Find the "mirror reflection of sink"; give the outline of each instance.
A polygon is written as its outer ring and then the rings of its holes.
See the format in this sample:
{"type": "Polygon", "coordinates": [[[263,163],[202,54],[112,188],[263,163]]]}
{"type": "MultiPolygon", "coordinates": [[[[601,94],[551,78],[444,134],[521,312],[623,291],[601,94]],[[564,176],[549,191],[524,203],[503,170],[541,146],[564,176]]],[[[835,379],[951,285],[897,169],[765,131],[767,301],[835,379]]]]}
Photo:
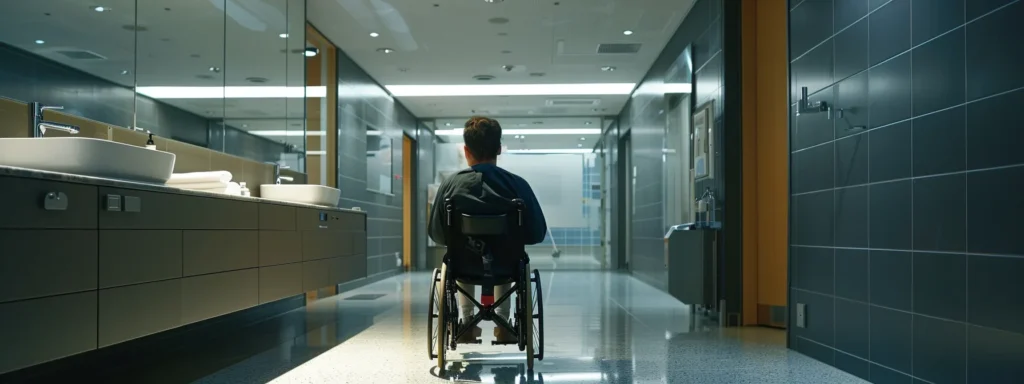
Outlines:
{"type": "Polygon", "coordinates": [[[340,196],[340,189],[317,185],[289,184],[265,184],[260,186],[260,197],[266,199],[333,207],[337,207],[340,196]]]}
{"type": "Polygon", "coordinates": [[[73,138],[0,138],[0,165],[79,175],[149,183],[164,184],[170,177],[174,168],[175,158],[174,154],[101,139],[71,137],[73,138]]]}

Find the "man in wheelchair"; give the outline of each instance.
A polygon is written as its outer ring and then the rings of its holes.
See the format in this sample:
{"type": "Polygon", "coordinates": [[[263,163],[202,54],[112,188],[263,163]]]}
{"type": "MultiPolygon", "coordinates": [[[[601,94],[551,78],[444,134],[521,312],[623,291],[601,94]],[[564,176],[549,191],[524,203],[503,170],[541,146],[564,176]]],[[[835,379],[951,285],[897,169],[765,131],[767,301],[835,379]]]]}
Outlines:
{"type": "MultiPolygon", "coordinates": [[[[501,150],[502,128],[496,120],[480,116],[470,118],[465,124],[463,133],[464,143],[464,152],[469,168],[461,171],[442,182],[437,192],[428,227],[429,236],[438,244],[448,246],[451,255],[452,247],[445,221],[453,206],[462,214],[476,215],[507,214],[518,209],[521,221],[517,231],[507,234],[519,238],[509,240],[513,243],[527,245],[540,243],[544,239],[547,229],[544,215],[531,187],[524,179],[497,166],[497,158],[501,150]]],[[[478,255],[489,268],[510,270],[509,258],[502,259],[502,244],[488,244],[480,239],[468,235],[463,243],[463,249],[456,252],[478,255]]],[[[465,324],[473,317],[474,300],[464,294],[457,294],[460,317],[465,324]]],[[[501,326],[495,326],[494,333],[497,342],[508,343],[515,342],[517,338],[501,326]]],[[[459,336],[458,343],[474,342],[482,333],[478,325],[459,336]]],[[[494,311],[496,316],[506,321],[510,318],[510,300],[503,300],[494,311]]],[[[494,297],[503,297],[512,285],[511,282],[494,286],[494,297]]],[[[475,293],[475,286],[459,281],[458,286],[467,293],[475,293]]],[[[480,262],[463,259],[450,259],[454,262],[465,264],[479,264],[480,262]]],[[[501,239],[491,242],[504,243],[501,239]]]]}

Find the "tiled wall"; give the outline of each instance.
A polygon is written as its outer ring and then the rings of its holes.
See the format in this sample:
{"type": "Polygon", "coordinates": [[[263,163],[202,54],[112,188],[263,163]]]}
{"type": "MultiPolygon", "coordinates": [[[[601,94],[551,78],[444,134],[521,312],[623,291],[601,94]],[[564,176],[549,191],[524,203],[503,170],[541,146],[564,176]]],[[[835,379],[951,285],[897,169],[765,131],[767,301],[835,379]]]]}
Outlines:
{"type": "MultiPolygon", "coordinates": [[[[687,46],[692,44],[694,76],[693,87],[697,106],[711,100],[715,101],[714,131],[716,143],[723,143],[724,136],[724,82],[725,56],[723,52],[724,24],[724,3],[720,0],[698,0],[622,113],[619,118],[620,132],[629,130],[632,149],[632,165],[637,171],[633,193],[635,202],[633,211],[632,222],[631,270],[635,276],[656,287],[667,289],[668,278],[664,264],[664,199],[662,151],[664,143],[666,119],[663,112],[666,107],[664,94],[656,92],[644,92],[645,83],[661,83],[672,65],[687,46]]],[[[714,178],[697,182],[697,191],[709,187],[716,191],[719,210],[718,218],[723,220],[722,209],[726,202],[724,195],[724,145],[720,145],[714,156],[717,163],[714,178]]],[[[632,202],[623,200],[626,205],[632,202]]]]}
{"type": "Polygon", "coordinates": [[[339,172],[338,181],[341,192],[341,208],[359,207],[368,214],[367,277],[371,279],[400,270],[396,262],[399,258],[403,247],[402,209],[403,197],[402,179],[394,180],[393,195],[385,195],[367,190],[366,130],[368,126],[379,130],[393,139],[393,173],[402,174],[402,135],[406,134],[416,138],[417,119],[400,104],[391,98],[371,77],[346,55],[338,51],[338,166],[339,172]]]}
{"type": "Polygon", "coordinates": [[[791,348],[874,382],[988,383],[1024,381],[1024,198],[1024,118],[1019,112],[1024,103],[1024,0],[792,0],[790,4],[791,103],[797,103],[799,87],[808,86],[812,101],[826,101],[845,112],[830,121],[824,113],[791,116],[791,310],[800,302],[807,305],[807,328],[790,327],[791,348]]]}

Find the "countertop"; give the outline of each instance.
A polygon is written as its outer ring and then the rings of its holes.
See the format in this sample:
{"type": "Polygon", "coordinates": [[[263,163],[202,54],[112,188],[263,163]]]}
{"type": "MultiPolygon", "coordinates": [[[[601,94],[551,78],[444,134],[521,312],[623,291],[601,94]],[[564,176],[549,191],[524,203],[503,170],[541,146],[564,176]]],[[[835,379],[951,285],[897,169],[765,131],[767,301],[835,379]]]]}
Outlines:
{"type": "Polygon", "coordinates": [[[118,188],[124,188],[157,192],[235,200],[285,205],[308,208],[322,209],[365,214],[366,212],[346,208],[328,207],[308,204],[251,197],[228,195],[224,194],[177,188],[164,185],[104,178],[38,170],[0,165],[0,176],[5,176],[85,184],[118,188]]]}

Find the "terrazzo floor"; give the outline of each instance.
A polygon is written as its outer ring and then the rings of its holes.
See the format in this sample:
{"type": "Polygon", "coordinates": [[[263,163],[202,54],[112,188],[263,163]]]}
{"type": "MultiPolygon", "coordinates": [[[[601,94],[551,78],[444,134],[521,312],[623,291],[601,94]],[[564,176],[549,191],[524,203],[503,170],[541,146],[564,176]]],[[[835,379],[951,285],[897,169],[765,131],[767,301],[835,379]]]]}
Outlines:
{"type": "Polygon", "coordinates": [[[278,337],[278,345],[254,353],[199,379],[196,383],[428,383],[432,382],[541,383],[861,383],[865,381],[784,348],[785,332],[762,328],[719,328],[693,321],[688,307],[659,291],[627,275],[602,271],[542,271],[545,319],[545,359],[539,362],[533,374],[525,373],[524,354],[513,347],[490,347],[489,323],[484,323],[484,345],[462,346],[448,357],[454,362],[444,374],[439,374],[433,361],[427,358],[426,312],[430,277],[428,273],[404,274],[329,298],[281,316],[276,322],[277,333],[264,331],[259,337],[278,337]],[[384,294],[374,300],[350,300],[363,294],[384,294]]]}

